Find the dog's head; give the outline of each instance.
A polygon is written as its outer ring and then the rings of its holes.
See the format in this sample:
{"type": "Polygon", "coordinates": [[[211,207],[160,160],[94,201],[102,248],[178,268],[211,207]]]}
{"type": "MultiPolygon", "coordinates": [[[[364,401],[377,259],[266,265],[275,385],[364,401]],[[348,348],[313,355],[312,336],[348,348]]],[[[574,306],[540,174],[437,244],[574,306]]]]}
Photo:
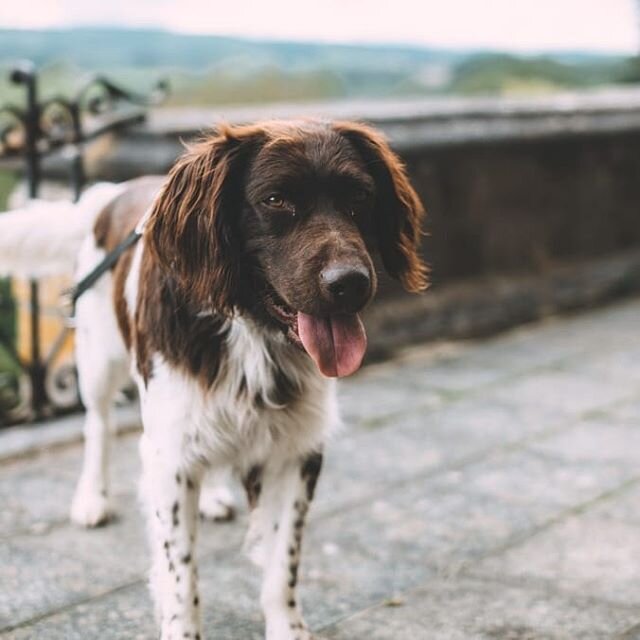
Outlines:
{"type": "Polygon", "coordinates": [[[147,228],[148,243],[160,262],[178,281],[196,307],[230,313],[239,308],[283,329],[292,342],[304,348],[326,376],[345,376],[358,369],[366,347],[366,337],[358,313],[369,303],[376,291],[377,280],[371,256],[377,251],[387,272],[409,291],[416,292],[427,287],[427,270],[419,255],[423,207],[408,180],[402,165],[381,136],[366,126],[345,122],[329,123],[306,121],[226,127],[192,147],[176,164],[156,201],[147,228]]]}

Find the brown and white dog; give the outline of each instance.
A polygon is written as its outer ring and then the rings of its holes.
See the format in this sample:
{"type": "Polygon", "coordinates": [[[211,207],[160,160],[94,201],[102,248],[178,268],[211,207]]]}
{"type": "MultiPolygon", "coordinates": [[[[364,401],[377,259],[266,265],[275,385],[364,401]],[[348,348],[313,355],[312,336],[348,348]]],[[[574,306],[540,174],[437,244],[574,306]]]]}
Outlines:
{"type": "MultiPolygon", "coordinates": [[[[42,264],[66,265],[76,252],[78,279],[89,271],[139,224],[144,238],[120,258],[114,269],[78,300],[77,309],[77,357],[82,397],[87,410],[84,466],[72,507],[72,519],[89,527],[104,521],[109,515],[107,461],[110,404],[131,373],[139,388],[144,429],[140,447],[143,464],[142,492],[147,508],[153,561],[151,583],[163,640],[201,637],[195,546],[199,494],[204,473],[222,474],[231,467],[244,482],[251,510],[248,544],[251,556],[264,571],[261,599],[268,640],[310,639],[295,592],[303,526],[321,467],[323,444],[338,420],[333,379],[357,371],[366,350],[366,336],[359,314],[375,294],[377,281],[372,256],[378,253],[387,272],[413,293],[426,288],[426,269],[419,255],[423,209],[399,161],[379,134],[359,123],[303,121],[223,127],[188,150],[166,178],[142,178],[120,185],[98,185],[89,189],[78,205],[53,215],[43,203],[0,217],[0,271],[31,274],[46,271],[42,264]],[[91,225],[94,231],[79,240],[91,225]]],[[[217,487],[205,500],[204,511],[215,514],[217,506],[228,504],[224,488],[217,487]]]]}

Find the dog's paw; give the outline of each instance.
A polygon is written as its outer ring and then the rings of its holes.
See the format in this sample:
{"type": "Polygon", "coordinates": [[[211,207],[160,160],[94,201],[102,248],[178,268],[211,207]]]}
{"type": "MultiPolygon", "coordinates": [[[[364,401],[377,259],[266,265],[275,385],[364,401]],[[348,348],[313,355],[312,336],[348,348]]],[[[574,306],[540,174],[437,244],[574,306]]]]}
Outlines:
{"type": "Polygon", "coordinates": [[[234,499],[230,491],[225,487],[206,487],[202,487],[199,504],[199,511],[202,518],[219,522],[226,522],[234,519],[236,513],[234,499]]]}
{"type": "Polygon", "coordinates": [[[70,515],[72,522],[84,527],[96,527],[106,523],[112,514],[108,497],[105,492],[79,485],[76,491],[72,502],[70,515]]]}

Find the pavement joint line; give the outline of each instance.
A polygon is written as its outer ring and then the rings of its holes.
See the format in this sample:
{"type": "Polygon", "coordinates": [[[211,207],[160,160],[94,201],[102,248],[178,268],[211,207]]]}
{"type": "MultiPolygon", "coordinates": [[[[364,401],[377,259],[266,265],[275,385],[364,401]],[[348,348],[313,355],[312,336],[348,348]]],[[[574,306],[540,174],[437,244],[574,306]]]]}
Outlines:
{"type": "MultiPolygon", "coordinates": [[[[40,447],[29,447],[6,456],[0,454],[0,465],[8,465],[25,460],[34,459],[44,454],[72,448],[82,443],[84,439],[82,427],[77,430],[79,432],[65,439],[51,441],[40,447]]],[[[132,434],[142,430],[142,426],[139,419],[134,423],[128,421],[118,424],[112,436],[115,438],[132,434]]],[[[26,428],[36,430],[38,429],[38,424],[31,425],[20,425],[21,428],[26,428]]],[[[74,416],[79,420],[83,420],[84,412],[80,412],[74,416]]],[[[3,433],[0,427],[0,442],[2,441],[3,433]]]]}
{"type": "MultiPolygon", "coordinates": [[[[371,503],[375,498],[379,498],[382,492],[387,493],[398,489],[417,480],[432,478],[438,475],[459,470],[502,455],[523,449],[532,443],[541,441],[576,427],[575,422],[585,420],[584,416],[590,411],[580,412],[574,416],[567,417],[553,426],[542,429],[517,440],[477,451],[448,464],[406,475],[385,485],[384,489],[377,489],[349,501],[334,509],[328,509],[320,515],[310,517],[311,521],[334,517],[344,511],[351,510],[371,503]]],[[[635,393],[628,397],[632,400],[637,398],[635,393]]],[[[615,405],[618,401],[610,404],[615,405]]]]}
{"type": "Polygon", "coordinates": [[[640,637],[640,622],[638,622],[629,627],[619,634],[612,637],[612,640],[637,640],[638,637],[640,637]]]}
{"type": "MultiPolygon", "coordinates": [[[[589,350],[583,350],[578,353],[563,357],[531,368],[509,372],[493,380],[466,389],[452,390],[435,385],[427,389],[416,386],[415,391],[433,391],[441,398],[442,404],[436,407],[428,402],[418,402],[409,409],[400,409],[378,415],[373,418],[353,421],[359,430],[352,435],[356,437],[373,429],[384,428],[383,423],[406,416],[421,410],[436,410],[456,403],[463,399],[475,397],[488,390],[501,387],[505,381],[516,381],[528,376],[546,372],[561,371],[567,371],[567,360],[578,360],[586,354],[589,350]],[[564,363],[560,368],[557,363],[564,363]]],[[[599,407],[588,410],[584,413],[602,411],[603,407],[599,407]]],[[[622,401],[618,400],[617,403],[632,401],[636,397],[630,397],[622,401]]],[[[610,403],[604,405],[605,409],[615,405],[610,403]]],[[[584,420],[588,416],[582,416],[584,420]]]]}
{"type": "MultiPolygon", "coordinates": [[[[386,602],[388,602],[390,597],[399,597],[408,596],[424,587],[424,585],[419,585],[403,591],[393,593],[383,599],[379,599],[367,605],[360,610],[342,615],[337,617],[329,623],[322,626],[317,629],[313,629],[313,631],[323,632],[327,632],[352,619],[358,616],[374,610],[385,605],[386,602]]],[[[422,626],[421,621],[417,621],[422,626]]]]}
{"type": "Polygon", "coordinates": [[[142,581],[137,581],[133,583],[124,583],[118,586],[108,589],[101,593],[76,601],[67,603],[54,610],[45,611],[30,618],[11,625],[0,628],[0,636],[4,635],[11,632],[26,628],[56,615],[61,614],[78,607],[92,602],[132,587],[142,581]]]}
{"type": "MultiPolygon", "coordinates": [[[[398,597],[403,600],[423,590],[433,590],[436,582],[444,580],[441,576],[436,575],[433,579],[406,589],[395,592],[357,611],[345,614],[318,628],[318,631],[323,632],[329,631],[347,621],[356,617],[384,606],[388,601],[390,597],[398,597]]],[[[549,593],[549,585],[542,582],[537,583],[532,581],[526,583],[508,578],[504,579],[489,575],[466,573],[456,575],[455,579],[462,578],[481,585],[487,582],[528,591],[535,591],[549,593]]],[[[570,591],[552,588],[551,593],[555,596],[563,596],[587,604],[601,604],[617,610],[632,613],[637,613],[637,607],[632,605],[626,605],[601,598],[586,596],[570,591]]],[[[632,638],[628,638],[624,635],[640,629],[640,620],[618,636],[612,637],[611,640],[635,640],[632,638]]]]}
{"type": "Polygon", "coordinates": [[[5,533],[0,536],[0,541],[3,542],[11,543],[12,539],[20,537],[37,536],[50,533],[62,527],[70,525],[69,518],[60,518],[49,521],[46,524],[46,529],[42,533],[38,532],[34,532],[31,528],[19,529],[5,533]]]}
{"type": "MultiPolygon", "coordinates": [[[[567,508],[552,516],[545,521],[509,538],[502,544],[484,553],[479,554],[477,558],[471,559],[464,563],[466,567],[476,565],[484,560],[498,556],[524,543],[573,517],[583,515],[591,508],[614,497],[621,495],[640,484],[640,475],[630,478],[611,489],[605,491],[595,497],[567,508]]],[[[463,568],[460,575],[464,575],[465,571],[463,568]]]]}
{"type": "MultiPolygon", "coordinates": [[[[489,582],[498,585],[526,590],[544,591],[555,596],[561,596],[570,599],[594,605],[598,604],[637,615],[639,621],[632,626],[640,625],[640,615],[637,604],[626,604],[614,601],[607,598],[586,595],[570,589],[558,588],[545,579],[529,577],[522,579],[511,576],[497,576],[489,574],[466,572],[455,577],[473,580],[474,582],[485,583],[489,582]]],[[[431,582],[427,582],[415,589],[428,588],[431,582]]]]}

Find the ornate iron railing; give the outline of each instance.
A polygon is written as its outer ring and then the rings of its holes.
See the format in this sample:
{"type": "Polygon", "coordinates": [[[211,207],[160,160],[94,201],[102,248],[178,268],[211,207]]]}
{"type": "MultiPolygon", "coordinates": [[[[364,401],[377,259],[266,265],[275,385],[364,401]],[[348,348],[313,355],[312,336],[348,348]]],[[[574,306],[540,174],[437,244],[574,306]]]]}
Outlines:
{"type": "MultiPolygon", "coordinates": [[[[25,170],[29,198],[37,198],[42,175],[42,161],[45,157],[64,152],[64,156],[69,159],[71,188],[75,199],[79,198],[85,181],[84,165],[82,152],[85,144],[107,133],[117,132],[144,121],[147,107],[160,103],[168,93],[168,84],[160,80],[150,93],[146,95],[124,89],[101,75],[91,77],[72,98],[58,95],[39,102],[37,70],[31,62],[22,62],[11,71],[9,77],[10,82],[25,89],[24,107],[8,104],[0,107],[0,167],[17,168],[23,164],[25,170]]],[[[30,326],[30,352],[28,361],[19,354],[9,336],[0,328],[0,346],[12,361],[20,372],[9,389],[5,386],[3,396],[13,395],[4,414],[0,405],[0,424],[17,421],[42,418],[80,405],[74,368],[67,365],[55,367],[55,362],[70,329],[64,326],[47,353],[43,353],[41,334],[41,314],[38,282],[32,281],[29,286],[30,326]]]]}

